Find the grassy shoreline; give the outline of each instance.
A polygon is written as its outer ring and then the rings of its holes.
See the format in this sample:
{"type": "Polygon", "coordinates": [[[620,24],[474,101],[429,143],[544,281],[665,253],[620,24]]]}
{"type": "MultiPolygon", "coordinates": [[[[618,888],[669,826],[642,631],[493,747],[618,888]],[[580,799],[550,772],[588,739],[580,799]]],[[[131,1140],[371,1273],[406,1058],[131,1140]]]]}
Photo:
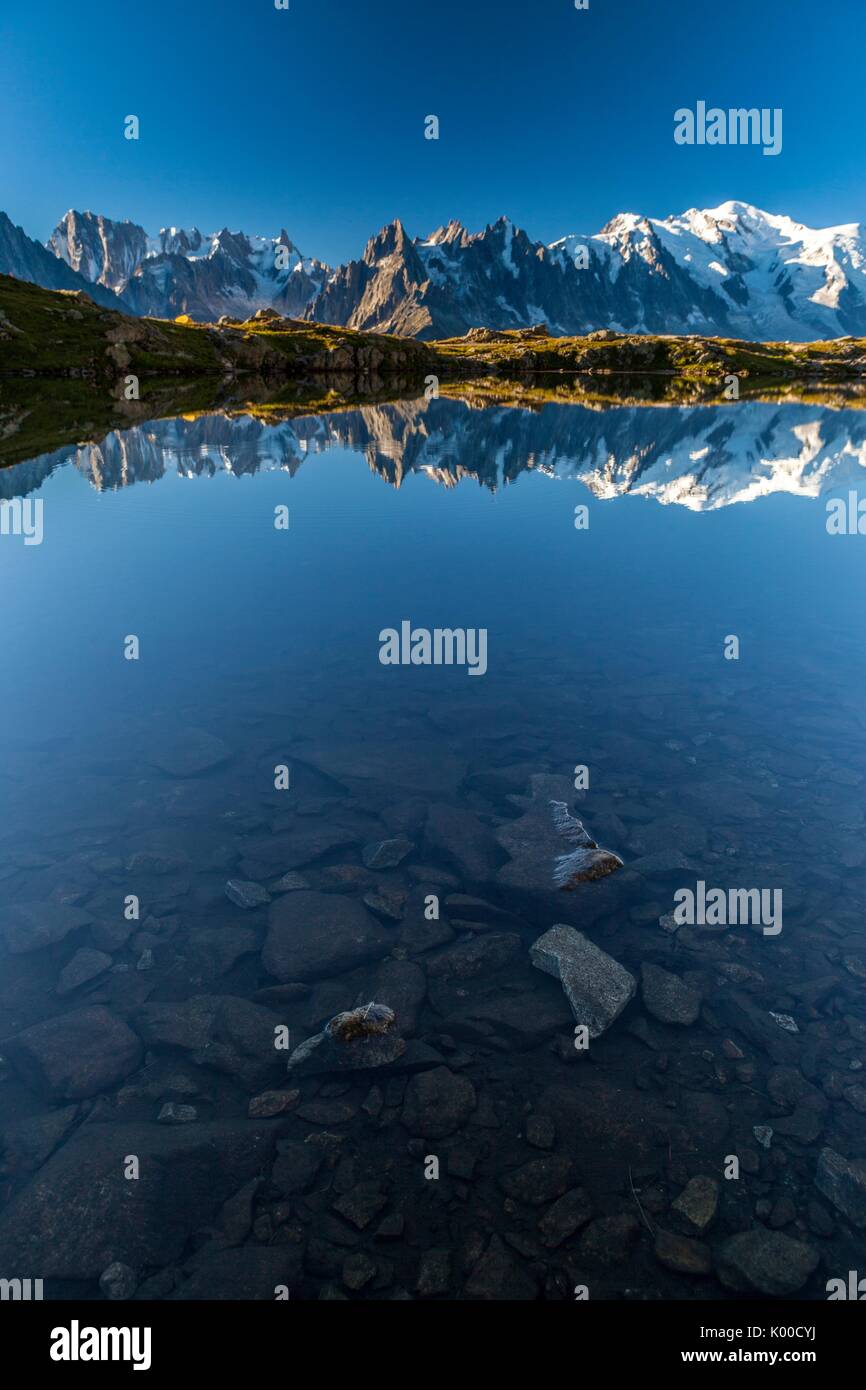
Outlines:
{"type": "Polygon", "coordinates": [[[421,378],[433,375],[445,382],[495,377],[511,380],[542,372],[576,378],[617,376],[675,378],[693,387],[722,386],[728,375],[750,383],[799,380],[806,383],[866,381],[866,339],[848,339],[811,343],[761,343],[695,336],[618,334],[608,329],[574,338],[551,337],[543,327],[523,331],[474,329],[461,338],[425,342],[271,316],[212,324],[134,318],[100,307],[83,294],[51,291],[0,275],[0,377],[68,377],[121,383],[127,374],[145,378],[241,377],[252,375],[292,382],[332,375],[421,378]]]}

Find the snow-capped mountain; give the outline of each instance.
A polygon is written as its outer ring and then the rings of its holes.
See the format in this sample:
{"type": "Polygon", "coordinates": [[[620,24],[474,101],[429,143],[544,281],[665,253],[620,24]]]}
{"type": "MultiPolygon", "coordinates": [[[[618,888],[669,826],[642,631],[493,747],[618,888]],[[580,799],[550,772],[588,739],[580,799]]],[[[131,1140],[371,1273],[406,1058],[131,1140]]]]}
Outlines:
{"type": "Polygon", "coordinates": [[[226,229],[206,236],[197,229],[163,228],[156,237],[149,237],[143,228],[131,222],[118,222],[92,213],[71,211],[61,220],[48,242],[49,250],[92,283],[111,288],[134,313],[166,318],[188,313],[195,320],[212,321],[224,314],[246,318],[261,308],[274,307],[288,316],[300,316],[323,283],[329,268],[316,260],[305,258],[283,230],[274,238],[253,237],[226,229]]]}
{"type": "Polygon", "coordinates": [[[524,327],[543,320],[555,334],[578,334],[605,327],[627,332],[694,333],[755,339],[804,340],[866,334],[866,232],[858,224],[815,230],[735,201],[711,210],[695,210],[662,220],[621,213],[594,236],[572,234],[547,246],[533,241],[506,218],[473,235],[454,221],[425,240],[410,240],[399,221],[368,242],[363,258],[334,270],[306,313],[315,320],[429,338],[455,335],[477,325],[497,329],[524,327]]]}
{"type": "Polygon", "coordinates": [[[816,230],[744,203],[729,202],[712,209],[694,209],[661,220],[624,212],[593,235],[573,233],[545,246],[504,218],[474,234],[454,220],[423,239],[411,236],[399,219],[370,239],[361,257],[334,269],[302,255],[285,232],[268,239],[225,230],[206,236],[198,229],[169,227],[150,237],[141,226],[88,213],[68,212],[50,238],[47,251],[5,219],[0,220],[0,269],[51,288],[92,286],[93,297],[133,312],[169,318],[184,313],[204,322],[272,306],[288,316],[427,339],[463,334],[472,327],[517,328],[544,321],[554,334],[579,334],[605,327],[627,332],[684,333],[796,341],[866,334],[866,229],[857,223],[816,230]]]}
{"type": "Polygon", "coordinates": [[[130,221],[116,222],[104,217],[70,211],[56,227],[47,244],[48,250],[91,283],[101,285],[119,294],[148,252],[148,239],[143,229],[130,221]]]}
{"type": "MultiPolygon", "coordinates": [[[[725,321],[734,335],[754,339],[802,340],[866,333],[866,230],[859,223],[814,230],[783,216],[772,215],[745,203],[728,202],[710,210],[692,210],[660,221],[627,215],[615,218],[596,238],[611,250],[613,276],[618,280],[635,260],[642,262],[651,278],[663,273],[683,275],[724,303],[725,321]]],[[[654,311],[644,303],[645,317],[654,311]]]]}

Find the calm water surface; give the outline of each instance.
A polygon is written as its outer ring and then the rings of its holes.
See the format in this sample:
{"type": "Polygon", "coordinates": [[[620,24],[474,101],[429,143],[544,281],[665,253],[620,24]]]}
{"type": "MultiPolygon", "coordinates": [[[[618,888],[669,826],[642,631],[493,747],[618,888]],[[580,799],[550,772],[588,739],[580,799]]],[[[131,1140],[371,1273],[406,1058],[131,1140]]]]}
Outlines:
{"type": "Polygon", "coordinates": [[[826,501],[861,489],[866,450],[865,412],[804,405],[523,410],[442,400],[367,407],[269,424],[246,415],[160,420],[3,471],[0,496],[43,502],[43,545],[0,536],[3,662],[0,666],[0,881],[3,891],[0,1274],[46,1278],[52,1296],[95,1295],[105,1267],[120,1260],[141,1296],[269,1298],[283,1284],[298,1298],[572,1298],[577,1284],[598,1298],[722,1298],[761,1288],[761,1253],[778,1245],[794,1294],[813,1299],[863,1259],[866,1189],[866,866],[864,833],[866,537],[828,535],[826,501]],[[592,836],[625,861],[620,872],[567,893],[506,886],[499,829],[522,814],[538,774],[556,778],[592,836]],[[556,921],[583,931],[639,981],[635,999],[583,1054],[560,983],[532,967],[528,949],[556,921]],[[394,1008],[407,1053],[385,1067],[289,1078],[273,1029],[288,1029],[292,1049],[342,1010],[373,999],[394,1008]],[[784,929],[664,930],[676,891],[697,884],[782,890],[784,929]],[[486,629],[488,671],[380,664],[379,633],[407,619],[417,628],[486,629]],[[669,1023],[643,967],[671,972],[701,1004],[692,1023],[669,1023]],[[412,846],[396,867],[365,867],[375,842],[400,837],[412,846]],[[247,1118],[251,1097],[299,1089],[276,1118],[247,1118]],[[261,904],[244,909],[225,895],[228,879],[262,885],[261,904]],[[264,945],[276,929],[291,961],[276,977],[264,945]],[[133,1205],[121,1166],[129,1153],[142,1157],[133,1205]],[[354,955],[340,912],[365,939],[354,955]],[[589,790],[573,792],[576,766],[589,769],[589,790]],[[278,766],[289,768],[289,790],[273,786],[278,766]]]}

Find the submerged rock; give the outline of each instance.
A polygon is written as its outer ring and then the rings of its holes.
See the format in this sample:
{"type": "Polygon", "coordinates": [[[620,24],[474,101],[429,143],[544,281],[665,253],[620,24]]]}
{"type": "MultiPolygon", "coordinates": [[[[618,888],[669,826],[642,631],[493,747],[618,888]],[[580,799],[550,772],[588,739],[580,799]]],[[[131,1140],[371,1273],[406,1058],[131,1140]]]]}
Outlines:
{"type": "Polygon", "coordinates": [[[427,965],[427,974],[432,979],[445,978],[470,979],[483,975],[486,979],[494,971],[506,965],[517,956],[522,944],[520,936],[515,933],[491,933],[462,941],[439,952],[429,958],[427,965]]]}
{"type": "Polygon", "coordinates": [[[393,1010],[387,1006],[371,1002],[365,1006],[341,1013],[331,1019],[322,1032],[302,1043],[290,1056],[288,1066],[290,1073],[300,1076],[331,1072],[364,1070],[389,1065],[404,1055],[407,1045],[395,1030],[396,1017],[393,1010]]]}
{"type": "Polygon", "coordinates": [[[395,1023],[395,1013],[386,1006],[372,1002],[367,1005],[338,1015],[330,1021],[325,1030],[335,1043],[346,1044],[360,1040],[365,1040],[383,1035],[391,1030],[395,1023]]]}
{"type": "Polygon", "coordinates": [[[362,851],[362,860],[367,869],[387,869],[396,867],[413,851],[415,847],[412,841],[406,838],[401,837],[372,843],[365,846],[362,851]]]}
{"type": "Polygon", "coordinates": [[[588,1225],[581,1236],[578,1248],[581,1259],[596,1267],[605,1268],[622,1263],[629,1258],[641,1232],[641,1227],[636,1217],[627,1212],[616,1215],[597,1218],[588,1225]]]}
{"type": "Polygon", "coordinates": [[[758,1227],[729,1237],[716,1254],[716,1269],[720,1280],[724,1286],[738,1292],[756,1291],[774,1297],[789,1297],[801,1290],[819,1263],[819,1252],[811,1245],[777,1232],[758,1227]]]}
{"type": "Polygon", "coordinates": [[[712,1225],[718,1209],[720,1192],[718,1182],[710,1176],[698,1175],[689,1180],[685,1188],[673,1203],[671,1208],[686,1224],[691,1232],[701,1235],[712,1225]]]}
{"type": "Polygon", "coordinates": [[[298,891],[275,900],[269,910],[269,930],[262,955],[263,964],[269,974],[284,982],[303,982],[342,973],[385,955],[391,948],[391,939],[387,930],[355,900],[334,894],[298,891]]]}
{"type": "Polygon", "coordinates": [[[4,908],[4,917],[0,932],[3,944],[11,954],[21,954],[52,945],[63,940],[71,933],[90,924],[92,920],[90,915],[66,903],[51,901],[33,903],[13,904],[4,908]]]}
{"type": "Polygon", "coordinates": [[[309,889],[311,886],[308,880],[301,874],[294,872],[287,872],[277,882],[271,885],[271,893],[279,894],[309,889]]]}
{"type": "Polygon", "coordinates": [[[143,1053],[141,1041],[124,1022],[102,1006],[92,1006],[50,1019],[25,1030],[6,1042],[4,1048],[16,1069],[26,1082],[57,1100],[76,1100],[94,1096],[116,1085],[140,1065],[143,1053]]]}
{"type": "Polygon", "coordinates": [[[375,891],[368,891],[363,896],[363,904],[378,917],[393,922],[398,922],[403,920],[408,894],[405,890],[379,885],[375,891]]]}
{"type": "Polygon", "coordinates": [[[79,1105],[74,1104],[26,1118],[5,1126],[0,1133],[0,1177],[16,1176],[38,1169],[69,1134],[79,1115],[79,1105]]]}
{"type": "Polygon", "coordinates": [[[847,1218],[859,1227],[866,1227],[866,1163],[847,1159],[828,1147],[822,1150],[819,1156],[815,1179],[815,1184],[823,1195],[847,1218]]]}
{"type": "Polygon", "coordinates": [[[347,848],[356,844],[358,838],[355,832],[330,822],[319,824],[295,824],[291,832],[248,841],[244,845],[245,855],[239,866],[244,878],[257,881],[279,876],[284,882],[290,872],[310,864],[335,850],[347,848]]]}
{"type": "Polygon", "coordinates": [[[543,891],[572,890],[580,884],[606,876],[623,866],[623,861],[611,852],[600,848],[577,818],[572,815],[567,800],[562,799],[570,785],[566,779],[539,773],[530,779],[531,797],[511,797],[512,801],[524,810],[520,817],[499,827],[496,832],[496,838],[511,860],[499,870],[498,881],[505,886],[532,892],[543,891]]]}
{"type": "Polygon", "coordinates": [[[198,995],[182,1001],[156,1002],[143,1005],[135,1014],[134,1021],[147,1047],[157,1050],[179,1050],[190,1053],[192,1062],[233,1077],[253,1094],[269,1082],[283,1055],[276,1050],[275,1041],[281,1018],[263,1006],[239,997],[224,995],[198,995]]]}
{"type": "Polygon", "coordinates": [[[365,1230],[376,1217],[381,1214],[388,1203],[388,1197],[381,1189],[378,1183],[373,1181],[358,1184],[340,1196],[332,1205],[332,1209],[358,1230],[365,1230]]]}
{"type": "Polygon", "coordinates": [[[425,828],[425,840],[427,848],[440,853],[457,865],[468,882],[487,882],[494,876],[500,856],[494,834],[472,811],[443,804],[435,804],[430,807],[425,828]]]}
{"type": "Polygon", "coordinates": [[[499,1180],[500,1186],[510,1198],[530,1205],[543,1205],[563,1196],[569,1188],[574,1176],[571,1160],[565,1155],[549,1155],[530,1161],[502,1175],[499,1180]]]}
{"type": "Polygon", "coordinates": [[[702,1000],[700,994],[675,975],[649,962],[644,962],[641,967],[642,979],[642,995],[644,1004],[650,1014],[661,1022],[683,1026],[691,1026],[699,1016],[702,1000]]]}
{"type": "Polygon", "coordinates": [[[82,948],[77,951],[61,972],[56,990],[59,996],[71,993],[108,971],[113,963],[111,956],[101,951],[90,948],[82,948]]]}
{"type": "Polygon", "coordinates": [[[135,1269],[166,1266],[181,1257],[193,1232],[208,1222],[223,1203],[268,1162],[276,1137],[273,1126],[241,1122],[177,1126],[146,1124],[87,1124],[77,1131],[0,1214],[0,1268],[32,1270],[32,1277],[95,1281],[116,1261],[135,1269]],[[139,1178],[130,1182],[124,1168],[131,1154],[139,1160],[139,1178]]]}
{"type": "Polygon", "coordinates": [[[415,1287],[419,1297],[432,1297],[447,1294],[451,1283],[452,1258],[450,1249],[432,1249],[424,1252],[421,1257],[418,1276],[415,1287]]]}
{"type": "Polygon", "coordinates": [[[226,895],[233,904],[244,910],[252,910],[265,905],[271,901],[271,894],[258,883],[241,880],[229,880],[226,885],[226,895]]]}
{"type": "Polygon", "coordinates": [[[467,1000],[448,1012],[442,1024],[453,1036],[483,1041],[495,1032],[520,1050],[537,1046],[554,1034],[567,1031],[571,1023],[571,1012],[566,998],[554,989],[526,990],[509,994],[497,989],[482,993],[478,987],[472,989],[467,1000]]]}
{"type": "Polygon", "coordinates": [[[560,1245],[577,1231],[589,1223],[593,1216],[593,1204],[588,1194],[583,1188],[573,1188],[560,1197],[544,1214],[538,1222],[538,1229],[543,1244],[551,1249],[560,1245]]]}
{"type": "Polygon", "coordinates": [[[615,1020],[634,996],[638,983],[628,970],[598,947],[582,933],[567,925],[557,924],[537,939],[530,951],[532,965],[560,980],[577,1024],[587,1026],[591,1039],[600,1036],[615,1020]]]}
{"type": "Polygon", "coordinates": [[[370,993],[394,1010],[396,1017],[395,1029],[403,1036],[414,1034],[417,1029],[419,1011],[427,993],[427,978],[424,971],[417,963],[406,960],[387,958],[375,969],[370,993]]]}
{"type": "Polygon", "coordinates": [[[198,1111],[194,1106],[170,1102],[166,1102],[161,1108],[157,1117],[157,1122],[161,1124],[177,1125],[195,1123],[198,1118],[198,1111]]]}
{"type": "Polygon", "coordinates": [[[416,1074],[410,1080],[406,1089],[402,1113],[402,1123],[412,1134],[425,1138],[435,1139],[448,1137],[464,1124],[476,1107],[477,1099],[475,1088],[469,1078],[453,1072],[444,1065],[432,1070],[416,1074]]]}
{"type": "Polygon", "coordinates": [[[712,1267],[712,1259],[710,1247],[693,1238],[658,1229],[655,1235],[654,1253],[659,1263],[673,1272],[686,1275],[701,1276],[709,1274],[712,1267]]]}
{"type": "Polygon", "coordinates": [[[130,1267],[119,1262],[114,1262],[103,1272],[99,1279],[99,1287],[107,1299],[111,1301],[124,1301],[132,1298],[138,1286],[138,1278],[135,1272],[130,1267]]]}
{"type": "Polygon", "coordinates": [[[221,739],[203,730],[189,729],[171,737],[154,749],[150,759],[155,766],[168,775],[182,779],[196,777],[221,765],[231,757],[231,751],[221,739]]]}
{"type": "Polygon", "coordinates": [[[300,1091],[296,1089],[280,1091],[268,1091],[251,1099],[248,1108],[249,1118],[270,1118],[283,1113],[297,1104],[300,1098],[300,1091]]]}
{"type": "Polygon", "coordinates": [[[273,1302],[277,1287],[284,1286],[291,1291],[301,1275],[303,1251],[300,1245],[280,1244],[273,1246],[246,1245],[228,1250],[208,1249],[197,1256],[192,1274],[170,1296],[172,1301],[273,1302]]]}
{"type": "Polygon", "coordinates": [[[468,1299],[488,1301],[529,1301],[537,1298],[538,1290],[536,1281],[528,1271],[516,1261],[498,1235],[493,1233],[486,1249],[473,1268],[463,1290],[463,1296],[468,1299]]]}
{"type": "MultiPolygon", "coordinates": [[[[203,977],[218,977],[230,971],[239,960],[258,951],[259,939],[257,932],[251,928],[233,926],[192,928],[187,935],[187,942],[196,972],[203,977]]],[[[153,964],[151,951],[149,962],[144,951],[136,966],[138,970],[151,969],[153,964]]]]}

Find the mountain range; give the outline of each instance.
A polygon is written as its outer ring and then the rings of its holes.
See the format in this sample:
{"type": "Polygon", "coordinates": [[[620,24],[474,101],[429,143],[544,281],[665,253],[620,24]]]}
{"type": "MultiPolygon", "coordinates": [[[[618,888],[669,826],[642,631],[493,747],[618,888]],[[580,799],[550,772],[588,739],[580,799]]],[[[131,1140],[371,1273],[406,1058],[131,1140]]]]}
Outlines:
{"type": "Polygon", "coordinates": [[[296,249],[284,229],[274,238],[253,237],[226,229],[205,237],[198,229],[167,228],[151,239],[140,226],[128,221],[119,222],[89,213],[68,212],[55,229],[46,247],[56,258],[89,283],[112,291],[124,309],[135,314],[169,318],[185,314],[198,321],[214,321],[223,315],[245,319],[261,308],[274,307],[287,316],[300,316],[322,287],[328,268],[316,260],[308,260],[296,249]]]}
{"type": "Polygon", "coordinates": [[[135,314],[214,321],[223,315],[241,319],[269,306],[289,317],[426,339],[460,336],[473,327],[520,328],[544,321],[555,335],[577,335],[603,328],[626,332],[718,335],[756,340],[804,341],[866,334],[866,229],[857,223],[816,230],[741,202],[659,219],[629,213],[616,216],[596,235],[570,234],[548,245],[535,241],[505,217],[474,234],[454,220],[425,238],[411,237],[398,219],[370,239],[361,257],[335,268],[301,253],[284,230],[270,239],[224,229],[205,236],[197,229],[166,228],[153,238],[138,224],[75,211],[67,212],[43,247],[0,213],[0,271],[52,288],[85,289],[94,299],[135,314]]]}

